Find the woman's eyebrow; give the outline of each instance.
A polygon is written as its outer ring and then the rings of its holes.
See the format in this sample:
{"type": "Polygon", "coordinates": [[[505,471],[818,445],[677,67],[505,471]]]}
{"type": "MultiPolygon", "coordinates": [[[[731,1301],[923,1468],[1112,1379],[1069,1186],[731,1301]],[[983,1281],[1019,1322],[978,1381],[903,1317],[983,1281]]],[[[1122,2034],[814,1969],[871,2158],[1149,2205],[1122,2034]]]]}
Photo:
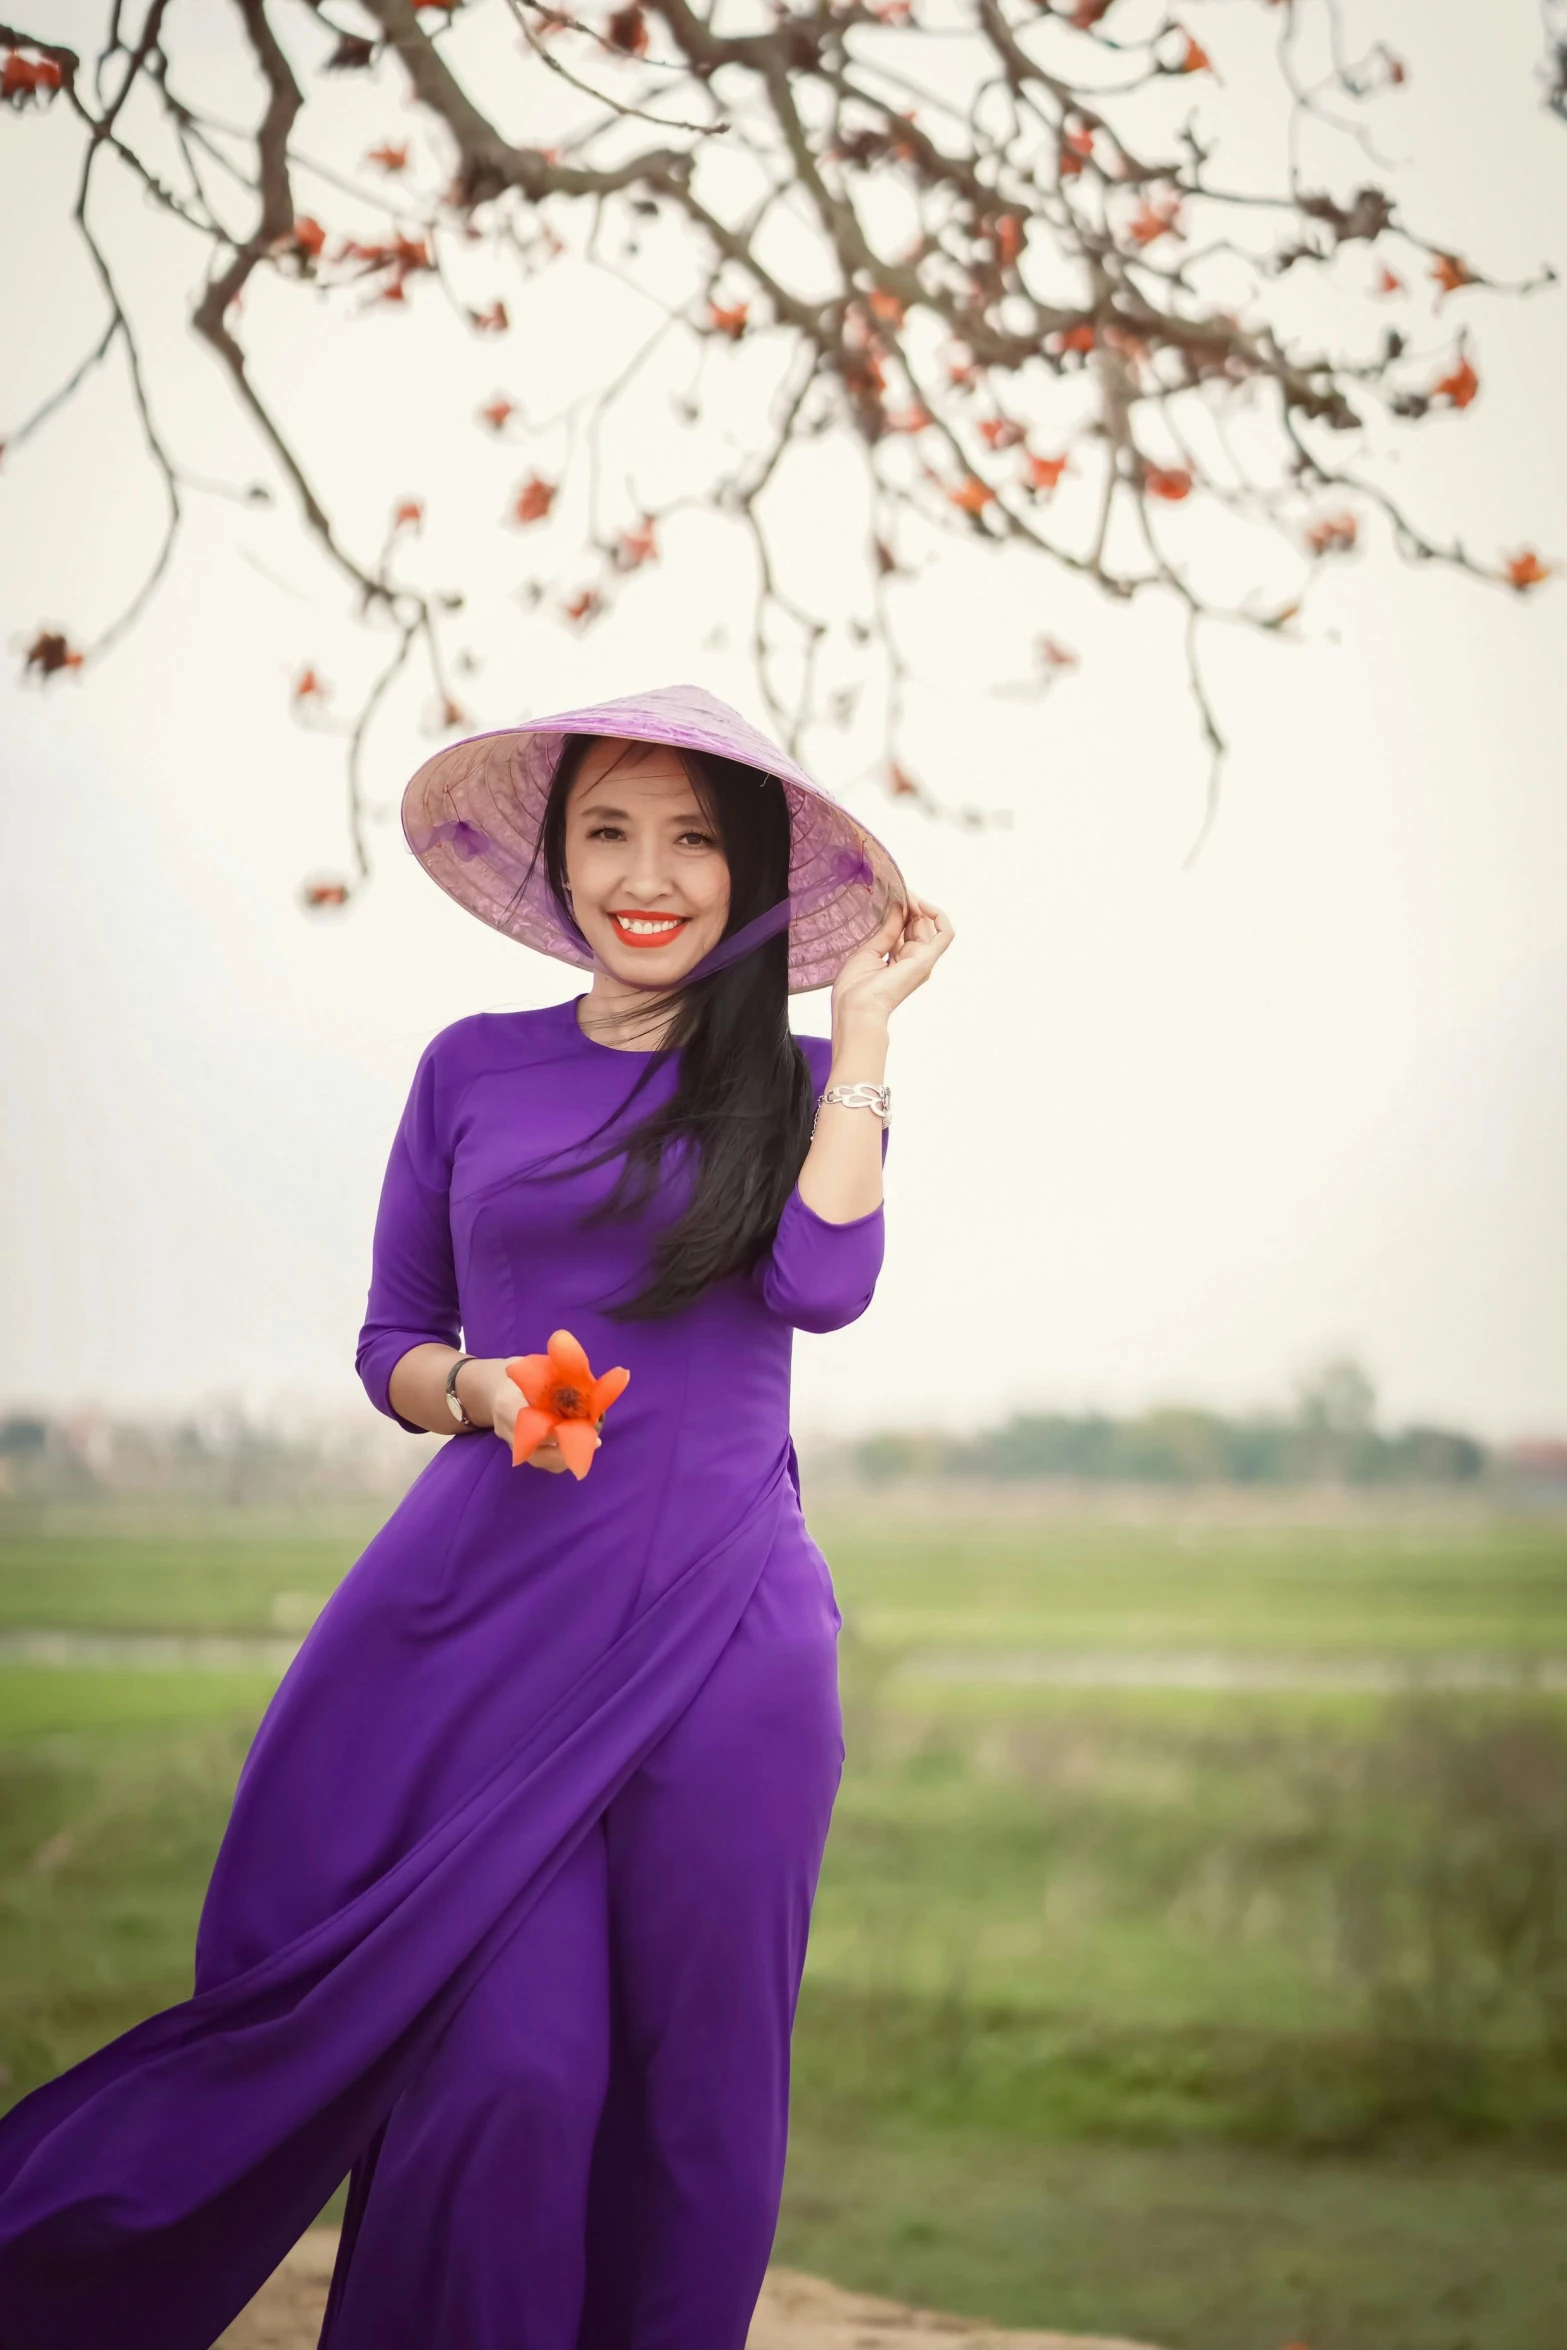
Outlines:
{"type": "MultiPolygon", "coordinates": [[[[582,814],[628,821],[632,820],[628,811],[603,803],[591,802],[584,805],[582,814]]],[[[689,810],[676,812],[665,818],[666,822],[688,823],[693,816],[705,825],[707,821],[699,809],[693,805],[689,810]]]]}

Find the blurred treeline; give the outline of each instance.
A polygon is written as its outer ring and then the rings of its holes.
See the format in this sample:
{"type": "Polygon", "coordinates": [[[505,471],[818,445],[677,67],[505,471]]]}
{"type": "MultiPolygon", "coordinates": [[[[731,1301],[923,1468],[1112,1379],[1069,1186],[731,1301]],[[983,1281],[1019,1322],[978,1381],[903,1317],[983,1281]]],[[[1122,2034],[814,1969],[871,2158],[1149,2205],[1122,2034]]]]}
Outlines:
{"type": "Polygon", "coordinates": [[[1417,1424],[1386,1432],[1377,1426],[1373,1384],[1356,1362],[1339,1359],[1300,1386],[1292,1409],[1232,1416],[1197,1406],[1169,1405],[1124,1418],[1104,1413],[1025,1412],[969,1437],[934,1431],[876,1432],[841,1448],[834,1466],[874,1486],[930,1476],[981,1481],[1056,1479],[1160,1485],[1462,1485],[1485,1479],[1515,1482],[1567,1475],[1567,1446],[1527,1445],[1497,1451],[1464,1430],[1417,1424]]]}

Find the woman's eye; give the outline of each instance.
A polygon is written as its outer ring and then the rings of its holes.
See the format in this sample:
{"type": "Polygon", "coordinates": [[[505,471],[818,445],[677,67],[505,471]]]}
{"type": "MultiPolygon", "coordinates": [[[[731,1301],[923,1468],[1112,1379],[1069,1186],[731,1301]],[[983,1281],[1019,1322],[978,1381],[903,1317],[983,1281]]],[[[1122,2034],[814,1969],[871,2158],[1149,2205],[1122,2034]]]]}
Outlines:
{"type": "Polygon", "coordinates": [[[713,837],[697,830],[691,830],[681,836],[684,841],[695,842],[698,846],[710,847],[715,845],[713,837]]]}

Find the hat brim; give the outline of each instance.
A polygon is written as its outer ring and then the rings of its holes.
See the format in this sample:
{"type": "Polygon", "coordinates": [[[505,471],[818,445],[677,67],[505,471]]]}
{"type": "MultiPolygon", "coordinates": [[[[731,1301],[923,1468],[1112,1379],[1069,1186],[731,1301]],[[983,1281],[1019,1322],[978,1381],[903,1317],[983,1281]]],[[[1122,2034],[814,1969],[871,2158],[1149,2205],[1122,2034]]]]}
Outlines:
{"type": "Polygon", "coordinates": [[[908,906],[908,891],[898,866],[882,843],[741,717],[694,688],[670,691],[470,738],[438,752],[413,775],[402,797],[402,826],[410,849],[433,881],[466,910],[511,939],[580,968],[593,968],[593,954],[564,922],[549,886],[539,840],[551,782],[569,734],[578,733],[712,752],[776,777],[787,796],[791,827],[790,896],[800,902],[788,932],[790,994],[829,986],[851,954],[875,934],[891,906],[908,906]]]}

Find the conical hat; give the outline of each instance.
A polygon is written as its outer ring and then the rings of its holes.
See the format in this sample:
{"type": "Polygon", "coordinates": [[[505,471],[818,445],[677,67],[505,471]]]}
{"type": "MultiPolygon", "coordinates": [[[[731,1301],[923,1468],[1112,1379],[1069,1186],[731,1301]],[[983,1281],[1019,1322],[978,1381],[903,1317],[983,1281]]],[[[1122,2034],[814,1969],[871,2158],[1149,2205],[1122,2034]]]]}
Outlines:
{"type": "Polygon", "coordinates": [[[851,953],[875,933],[890,907],[908,904],[908,891],[891,853],[865,827],[739,713],[699,687],[682,684],[540,719],[528,725],[477,736],[437,752],[411,779],[402,798],[402,824],[410,848],[434,881],[468,911],[512,939],[582,968],[592,968],[592,951],[552,896],[538,844],[548,791],[568,735],[577,734],[653,743],[717,754],[779,779],[787,798],[791,823],[789,989],[794,994],[829,985],[851,953]]]}

